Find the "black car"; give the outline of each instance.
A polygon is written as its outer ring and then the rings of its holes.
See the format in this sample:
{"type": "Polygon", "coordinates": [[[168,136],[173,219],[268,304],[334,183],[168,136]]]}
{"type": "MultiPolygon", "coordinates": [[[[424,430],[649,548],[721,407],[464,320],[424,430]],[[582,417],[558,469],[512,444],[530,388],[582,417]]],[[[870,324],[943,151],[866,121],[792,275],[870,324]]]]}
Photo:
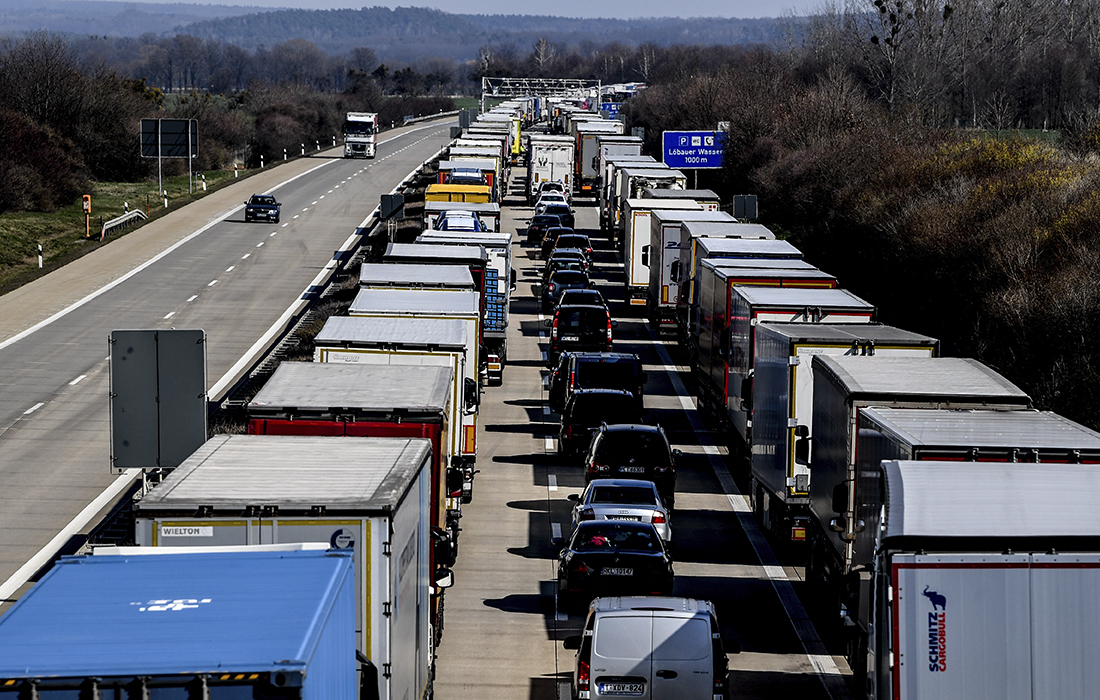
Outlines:
{"type": "Polygon", "coordinates": [[[562,369],[560,381],[551,376],[549,403],[552,410],[561,411],[572,392],[578,389],[594,388],[626,390],[633,393],[640,408],[643,401],[643,387],[647,380],[640,358],[637,354],[606,352],[601,350],[597,352],[587,351],[568,352],[568,362],[562,369]]]}
{"type": "Polygon", "coordinates": [[[571,306],[559,305],[555,311],[554,316],[545,322],[551,327],[548,351],[548,362],[552,367],[560,354],[567,351],[609,351],[612,344],[612,329],[617,325],[610,317],[605,307],[591,306],[571,306]]]}
{"type": "Polygon", "coordinates": [[[572,210],[567,204],[561,203],[554,203],[548,205],[542,214],[558,216],[561,221],[562,226],[572,229],[575,225],[575,217],[572,210]]]}
{"type": "MultiPolygon", "coordinates": [[[[575,269],[564,269],[552,273],[543,287],[543,309],[549,311],[557,305],[558,297],[566,289],[588,288],[589,280],[585,272],[575,269]]],[[[577,263],[567,263],[575,265],[577,263]]]]}
{"type": "Polygon", "coordinates": [[[565,248],[570,249],[577,249],[583,252],[590,261],[593,250],[589,237],[583,234],[575,233],[562,234],[558,236],[551,254],[556,250],[565,248]]]}
{"type": "Polygon", "coordinates": [[[560,609],[565,609],[595,595],[671,595],[674,578],[672,558],[652,524],[643,522],[603,520],[581,522],[559,554],[558,573],[558,601],[560,609]]]}
{"type": "Polygon", "coordinates": [[[674,507],[675,481],[675,458],[681,455],[680,450],[672,450],[663,429],[658,426],[635,424],[603,424],[593,438],[584,460],[584,471],[586,483],[596,479],[636,479],[654,482],[663,500],[670,507],[674,507]]]}
{"type": "Polygon", "coordinates": [[[558,451],[566,456],[584,452],[590,444],[593,433],[597,432],[603,423],[639,423],[641,419],[641,409],[633,395],[628,391],[605,389],[578,389],[568,399],[562,412],[559,432],[558,451]]]}
{"type": "Polygon", "coordinates": [[[553,215],[548,215],[544,214],[534,216],[528,224],[526,237],[527,243],[541,245],[548,229],[553,228],[559,228],[561,225],[560,217],[553,215]]]}
{"type": "Polygon", "coordinates": [[[250,222],[256,220],[265,220],[274,223],[279,223],[280,219],[281,205],[274,196],[268,195],[257,195],[253,194],[245,203],[244,222],[250,222]]]}
{"type": "Polygon", "coordinates": [[[540,256],[543,260],[549,258],[558,237],[562,235],[572,234],[574,230],[570,227],[559,226],[553,227],[547,229],[541,244],[540,256]]]}
{"type": "Polygon", "coordinates": [[[561,269],[577,269],[587,274],[589,270],[589,263],[587,258],[582,251],[575,249],[556,249],[547,260],[543,272],[544,282],[552,273],[561,269]],[[575,265],[569,265],[565,263],[578,263],[575,265]]]}

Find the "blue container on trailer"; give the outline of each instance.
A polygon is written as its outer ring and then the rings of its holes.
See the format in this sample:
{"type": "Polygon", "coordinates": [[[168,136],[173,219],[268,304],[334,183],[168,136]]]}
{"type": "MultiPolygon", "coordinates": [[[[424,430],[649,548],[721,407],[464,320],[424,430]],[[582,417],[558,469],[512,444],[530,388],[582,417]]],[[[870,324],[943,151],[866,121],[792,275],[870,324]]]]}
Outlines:
{"type": "Polygon", "coordinates": [[[297,551],[249,551],[65,557],[0,619],[0,700],[31,698],[32,684],[41,700],[77,700],[81,698],[171,700],[234,700],[264,697],[306,699],[357,698],[354,577],[351,550],[301,550],[297,551]]]}

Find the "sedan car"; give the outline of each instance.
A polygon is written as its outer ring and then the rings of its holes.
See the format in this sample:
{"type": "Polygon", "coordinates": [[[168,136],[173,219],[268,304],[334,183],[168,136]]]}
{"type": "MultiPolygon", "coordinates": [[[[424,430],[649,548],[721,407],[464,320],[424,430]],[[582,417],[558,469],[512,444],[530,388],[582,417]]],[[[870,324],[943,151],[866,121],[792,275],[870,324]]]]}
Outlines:
{"type": "Polygon", "coordinates": [[[652,524],[660,537],[666,543],[671,540],[670,509],[664,505],[655,485],[649,481],[629,479],[597,479],[590,482],[582,494],[570,494],[567,499],[575,504],[572,511],[572,524],[575,529],[581,522],[609,520],[643,522],[652,524]]]}
{"type": "Polygon", "coordinates": [[[675,489],[675,458],[681,455],[680,450],[672,450],[662,427],[629,423],[611,424],[603,423],[593,437],[584,459],[584,475],[587,482],[602,478],[637,479],[653,482],[659,491],[662,501],[670,507],[674,507],[675,489]]]}
{"type": "Polygon", "coordinates": [[[672,590],[674,575],[671,555],[651,523],[605,520],[581,522],[559,554],[558,573],[558,608],[565,609],[593,595],[670,595],[672,590]]]}
{"type": "Polygon", "coordinates": [[[559,269],[579,269],[584,272],[588,273],[589,269],[589,263],[588,259],[583,252],[577,249],[565,248],[557,248],[554,252],[547,260],[544,269],[544,281],[553,272],[559,269]],[[555,264],[563,261],[570,261],[578,263],[580,267],[576,268],[571,266],[565,267],[555,264]]]}
{"type": "Polygon", "coordinates": [[[566,289],[588,288],[589,280],[585,271],[564,269],[552,273],[543,288],[543,309],[548,311],[556,306],[561,293],[566,289]]]}

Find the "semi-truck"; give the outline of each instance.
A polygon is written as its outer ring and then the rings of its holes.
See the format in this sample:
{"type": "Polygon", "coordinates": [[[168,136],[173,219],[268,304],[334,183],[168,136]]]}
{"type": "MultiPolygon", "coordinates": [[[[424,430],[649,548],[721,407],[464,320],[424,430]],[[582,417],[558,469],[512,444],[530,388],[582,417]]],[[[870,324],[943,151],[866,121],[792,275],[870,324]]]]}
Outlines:
{"type": "Polygon", "coordinates": [[[657,162],[652,156],[634,155],[609,155],[604,157],[601,169],[601,179],[599,189],[599,211],[601,231],[606,233],[613,231],[614,215],[612,207],[615,201],[615,192],[614,188],[616,167],[645,167],[647,164],[652,167],[659,167],[657,162]]]}
{"type": "MultiPolygon", "coordinates": [[[[378,698],[377,688],[358,687],[355,622],[356,588],[351,550],[226,551],[64,556],[0,619],[0,698],[239,698],[272,697],[314,700],[378,698]]],[[[219,529],[207,521],[198,526],[203,531],[219,529]]]]}
{"type": "Polygon", "coordinates": [[[576,160],[575,165],[576,182],[578,191],[583,193],[590,194],[597,188],[600,175],[599,168],[599,153],[600,147],[599,138],[612,135],[621,136],[625,126],[624,122],[605,120],[587,122],[578,124],[576,128],[575,155],[576,160]]]}
{"type": "Polygon", "coordinates": [[[693,221],[719,223],[736,223],[736,219],[726,212],[716,211],[694,211],[678,209],[655,209],[650,216],[650,233],[647,251],[649,255],[649,275],[647,301],[647,310],[650,321],[660,334],[672,336],[677,335],[677,306],[680,295],[681,226],[685,222],[693,221]]]}
{"type": "Polygon", "coordinates": [[[474,233],[427,230],[416,239],[417,243],[444,245],[480,246],[486,251],[487,257],[483,290],[482,337],[486,356],[487,380],[490,385],[501,385],[503,380],[503,370],[507,360],[507,335],[511,302],[511,293],[516,287],[516,271],[512,265],[511,235],[504,233],[474,233]]]}
{"type": "Polygon", "coordinates": [[[359,277],[360,285],[366,287],[389,289],[416,288],[429,288],[467,290],[472,291],[476,290],[473,278],[468,267],[464,265],[423,265],[403,263],[363,263],[360,268],[359,277]]]}
{"type": "Polygon", "coordinates": [[[378,117],[377,113],[347,112],[342,131],[344,140],[344,158],[351,158],[360,157],[373,159],[376,155],[378,127],[378,117]]]}
{"type": "Polygon", "coordinates": [[[795,460],[795,443],[798,438],[813,440],[813,357],[817,355],[856,356],[870,358],[893,357],[936,357],[939,353],[939,341],[928,336],[881,324],[840,325],[826,324],[766,323],[756,325],[753,377],[750,501],[758,522],[782,541],[805,544],[809,520],[809,483],[812,477],[807,462],[795,460]]]}
{"type": "Polygon", "coordinates": [[[627,300],[629,305],[645,307],[648,294],[650,271],[650,256],[648,252],[650,241],[651,214],[654,210],[661,209],[688,211],[703,211],[702,206],[689,199],[666,200],[646,199],[629,199],[623,203],[623,257],[627,300]]]}
{"type": "MultiPolygon", "coordinates": [[[[467,265],[474,280],[475,289],[479,295],[479,311],[483,313],[484,309],[483,291],[485,287],[489,255],[483,247],[468,245],[433,244],[419,243],[390,243],[383,255],[383,263],[400,263],[425,266],[452,265],[457,264],[467,265]]],[[[477,339],[481,343],[480,330],[477,339]]]]}
{"type": "Polygon", "coordinates": [[[595,171],[594,191],[600,204],[603,202],[603,187],[605,183],[606,167],[610,160],[625,157],[640,156],[643,142],[640,137],[617,134],[599,134],[597,138],[597,147],[594,166],[595,171]]]}
{"type": "Polygon", "coordinates": [[[648,188],[673,189],[685,189],[686,177],[681,171],[670,169],[663,165],[659,168],[644,164],[636,168],[630,167],[616,168],[616,198],[613,204],[613,217],[612,242],[617,246],[623,242],[623,223],[622,216],[624,202],[629,199],[639,199],[643,189],[648,188]]]}
{"type": "Polygon", "coordinates": [[[751,443],[752,369],[756,326],[761,322],[800,323],[866,324],[874,320],[875,307],[845,290],[795,287],[806,282],[805,271],[763,268],[757,273],[741,268],[732,268],[735,272],[729,275],[705,262],[700,290],[699,335],[694,344],[696,348],[700,407],[713,415],[722,428],[730,432],[731,459],[739,472],[747,471],[747,448],[751,443]],[[767,283],[775,286],[752,286],[767,283]]]}
{"type": "Polygon", "coordinates": [[[869,573],[872,599],[868,606],[872,621],[866,662],[866,697],[872,700],[904,700],[962,698],[981,700],[1089,700],[1096,697],[1100,676],[1095,654],[1100,618],[1095,592],[1100,589],[1100,511],[1094,503],[1100,484],[1100,471],[1095,464],[1019,463],[889,460],[874,468],[885,497],[865,527],[877,537],[869,573]]]}
{"type": "Polygon", "coordinates": [[[573,167],[575,146],[573,140],[565,136],[532,135],[528,138],[528,175],[526,196],[530,204],[534,203],[536,193],[542,182],[553,181],[561,182],[566,192],[573,193],[573,167]]]}
{"type": "Polygon", "coordinates": [[[424,204],[424,228],[433,228],[441,216],[449,212],[468,212],[476,217],[485,227],[488,232],[500,232],[500,205],[496,202],[480,203],[466,202],[468,203],[427,201],[424,204]]]}
{"type": "Polygon", "coordinates": [[[714,191],[707,189],[694,189],[674,190],[651,188],[646,188],[641,191],[640,198],[667,199],[689,198],[697,202],[706,210],[717,211],[720,207],[720,198],[714,191]]]}
{"type": "Polygon", "coordinates": [[[493,188],[493,202],[499,202],[501,194],[497,180],[498,174],[497,160],[489,158],[480,159],[476,158],[462,158],[450,160],[440,160],[437,166],[437,183],[446,184],[452,181],[451,174],[457,170],[468,169],[475,169],[479,171],[484,179],[485,184],[493,188]]]}
{"type": "MultiPolygon", "coordinates": [[[[434,669],[430,607],[430,480],[433,458],[429,439],[266,435],[215,435],[133,505],[136,544],[143,547],[176,546],[194,547],[315,542],[352,552],[356,596],[353,615],[359,651],[376,666],[381,700],[423,699],[429,693],[434,669]]],[[[235,613],[224,613],[246,629],[259,622],[235,613]]],[[[285,610],[269,610],[264,617],[279,618],[285,610]]],[[[277,578],[264,586],[287,583],[277,578]]]]}

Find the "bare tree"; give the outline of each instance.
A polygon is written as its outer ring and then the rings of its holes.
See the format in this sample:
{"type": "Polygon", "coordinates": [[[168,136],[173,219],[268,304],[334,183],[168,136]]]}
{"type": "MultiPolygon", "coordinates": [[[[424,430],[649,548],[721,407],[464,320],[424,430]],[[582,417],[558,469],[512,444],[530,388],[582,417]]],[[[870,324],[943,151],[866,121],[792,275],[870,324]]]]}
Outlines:
{"type": "Polygon", "coordinates": [[[541,37],[534,43],[532,59],[540,76],[544,74],[554,61],[557,55],[555,48],[546,37],[541,37]]]}

